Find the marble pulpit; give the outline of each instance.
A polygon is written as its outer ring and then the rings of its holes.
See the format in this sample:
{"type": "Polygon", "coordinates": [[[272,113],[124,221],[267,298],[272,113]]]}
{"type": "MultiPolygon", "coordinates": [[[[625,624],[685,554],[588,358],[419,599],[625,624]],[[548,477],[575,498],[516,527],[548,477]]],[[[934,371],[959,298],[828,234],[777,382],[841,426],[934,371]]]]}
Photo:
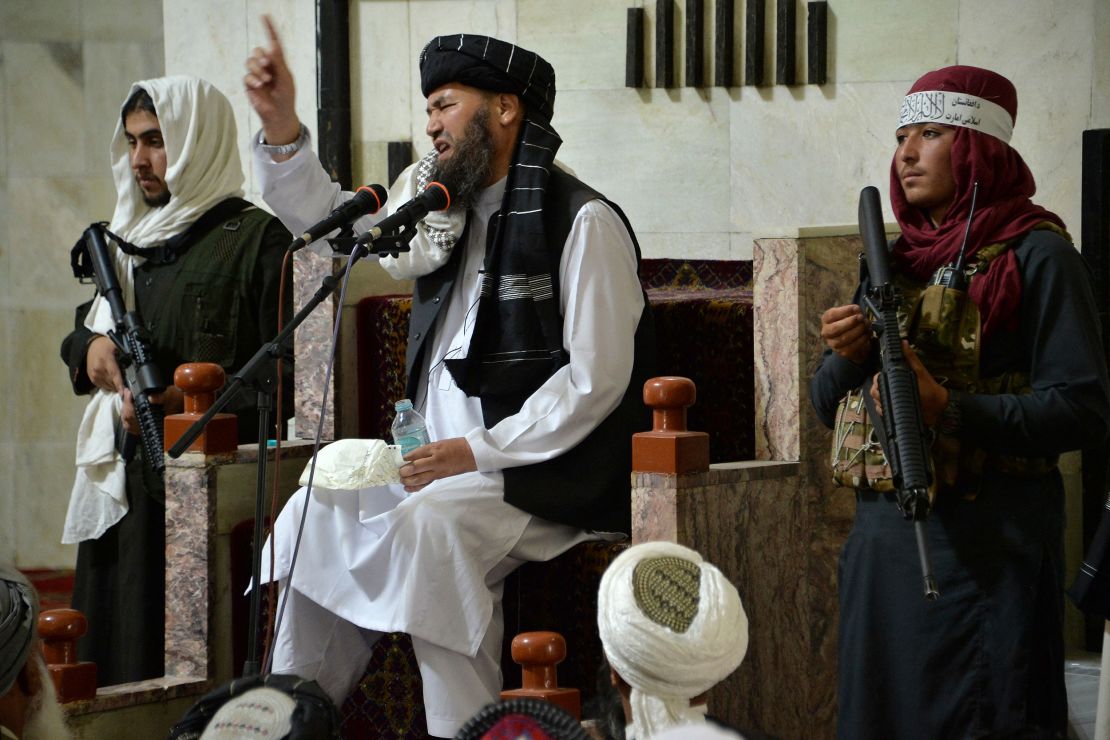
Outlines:
{"type": "Polygon", "coordinates": [[[833,488],[828,467],[829,433],[810,410],[808,379],[820,355],[819,318],[825,308],[849,302],[858,276],[859,237],[801,232],[796,237],[755,240],[753,278],[756,438],[756,460],[712,464],[707,470],[678,474],[639,471],[633,474],[633,541],[672,540],[693,548],[721,568],[738,588],[749,619],[750,646],[741,668],[710,693],[710,712],[737,727],[757,729],[777,737],[833,738],[835,730],[836,630],[836,566],[838,553],[852,522],[853,491],[833,488]]]}

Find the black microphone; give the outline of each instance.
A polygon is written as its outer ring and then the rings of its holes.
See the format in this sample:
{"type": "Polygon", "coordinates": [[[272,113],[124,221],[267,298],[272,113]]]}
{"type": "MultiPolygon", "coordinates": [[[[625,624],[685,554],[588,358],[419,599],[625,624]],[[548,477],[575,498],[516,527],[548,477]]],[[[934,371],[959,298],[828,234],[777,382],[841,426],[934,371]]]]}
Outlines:
{"type": "Polygon", "coordinates": [[[403,205],[395,212],[384,219],[359,237],[356,244],[362,246],[371,243],[383,235],[396,229],[406,229],[422,219],[430,212],[446,209],[450,207],[451,200],[449,192],[446,186],[439,182],[433,181],[428,184],[423,192],[403,205]]]}
{"type": "Polygon", "coordinates": [[[386,189],[379,184],[359,187],[353,197],[335,208],[327,217],[310,227],[299,237],[290,244],[289,251],[295,251],[315,241],[324,235],[353,221],[361,216],[376,213],[386,201],[388,196],[386,189]]]}

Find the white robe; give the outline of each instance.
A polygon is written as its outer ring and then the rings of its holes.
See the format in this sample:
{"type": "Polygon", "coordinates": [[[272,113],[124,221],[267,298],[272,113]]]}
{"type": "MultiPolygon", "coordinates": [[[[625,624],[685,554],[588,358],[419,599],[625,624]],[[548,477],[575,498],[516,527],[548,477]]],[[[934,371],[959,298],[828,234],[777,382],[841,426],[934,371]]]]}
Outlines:
{"type": "MultiPolygon", "coordinates": [[[[475,319],[488,218],[500,207],[505,180],[485,190],[472,210],[467,240],[454,248],[465,249],[459,275],[425,352],[420,393],[413,402],[427,420],[431,439],[467,438],[479,470],[436,481],[416,494],[406,494],[400,486],[372,488],[353,492],[313,490],[292,582],[293,589],[354,625],[380,632],[401,631],[461,654],[474,657],[486,633],[506,573],[505,560],[545,560],[596,534],[542,520],[504,502],[503,468],[549,459],[570,450],[616,408],[631,378],[635,332],[644,304],[636,272],[635,248],[623,224],[613,210],[599,200],[586,204],[575,218],[562,254],[559,277],[564,343],[571,360],[528,398],[520,412],[485,430],[479,398],[468,398],[454,383],[441,360],[465,355],[475,319]]],[[[293,233],[299,233],[347,197],[328,178],[310,151],[304,150],[287,162],[275,163],[256,151],[254,162],[265,200],[293,233]]],[[[284,509],[275,528],[276,577],[286,579],[305,493],[303,488],[284,509]]],[[[418,237],[412,242],[417,262],[429,246],[418,237]]],[[[355,232],[371,227],[374,217],[359,220],[355,232]]]]}

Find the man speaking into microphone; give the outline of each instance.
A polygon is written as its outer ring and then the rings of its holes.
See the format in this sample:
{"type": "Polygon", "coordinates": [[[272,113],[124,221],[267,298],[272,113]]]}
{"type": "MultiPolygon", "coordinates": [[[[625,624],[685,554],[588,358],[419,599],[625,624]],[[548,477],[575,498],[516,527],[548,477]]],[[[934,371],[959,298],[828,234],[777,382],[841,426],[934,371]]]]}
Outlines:
{"type": "MultiPolygon", "coordinates": [[[[275,526],[276,576],[289,597],[275,643],[273,670],[317,680],[337,703],[342,702],[364,671],[374,639],[391,630],[410,633],[421,670],[429,735],[449,738],[469,716],[498,696],[503,625],[500,600],[504,578],[523,561],[550,559],[579,542],[630,529],[630,436],[647,425],[640,399],[643,382],[651,374],[655,339],[637,273],[640,249],[621,210],[553,161],[561,141],[551,125],[556,84],[552,67],[537,54],[493,38],[467,34],[434,37],[419,55],[419,71],[433,150],[399,177],[389,190],[389,209],[395,212],[438,180],[450,191],[450,207],[418,222],[410,251],[380,261],[395,279],[416,279],[407,351],[408,395],[427,420],[431,443],[407,454],[398,485],[340,491],[315,488],[306,506],[304,489],[286,507],[275,526]],[[289,567],[302,510],[306,512],[303,537],[292,576],[289,567]]],[[[294,113],[294,83],[272,24],[266,18],[270,48],[256,49],[247,62],[245,90],[263,125],[254,145],[254,162],[264,199],[295,234],[350,196],[329,179],[310,149],[310,135],[294,113]]],[[[369,230],[379,216],[358,220],[355,233],[369,230]]]]}

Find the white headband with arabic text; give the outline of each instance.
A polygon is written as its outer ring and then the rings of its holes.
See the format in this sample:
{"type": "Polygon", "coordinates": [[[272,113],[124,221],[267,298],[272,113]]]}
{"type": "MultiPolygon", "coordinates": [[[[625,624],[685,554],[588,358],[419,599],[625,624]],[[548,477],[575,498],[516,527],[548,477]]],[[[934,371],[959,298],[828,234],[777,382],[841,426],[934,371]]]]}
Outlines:
{"type": "Polygon", "coordinates": [[[988,134],[1008,143],[1013,132],[1013,120],[1005,108],[989,100],[971,94],[948,91],[920,91],[906,95],[902,103],[898,127],[923,123],[934,123],[969,128],[988,134]]]}

